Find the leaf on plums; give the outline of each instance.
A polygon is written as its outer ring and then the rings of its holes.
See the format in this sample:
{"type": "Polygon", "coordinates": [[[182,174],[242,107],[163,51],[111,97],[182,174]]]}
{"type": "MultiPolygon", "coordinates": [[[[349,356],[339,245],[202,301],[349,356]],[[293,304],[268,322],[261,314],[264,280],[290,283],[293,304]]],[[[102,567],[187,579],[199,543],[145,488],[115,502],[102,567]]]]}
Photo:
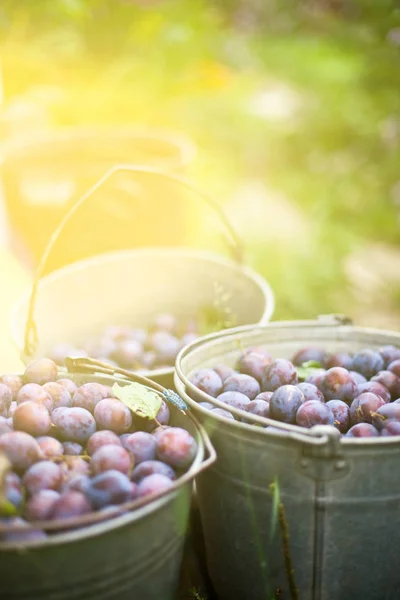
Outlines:
{"type": "Polygon", "coordinates": [[[2,453],[0,453],[0,516],[12,516],[17,514],[17,510],[15,506],[6,498],[5,493],[5,478],[7,474],[11,469],[11,464],[6,456],[2,453]]]}
{"type": "Polygon", "coordinates": [[[18,510],[17,509],[10,501],[5,498],[0,498],[0,515],[3,517],[10,517],[14,516],[18,514],[18,510]]]}
{"type": "Polygon", "coordinates": [[[184,401],[177,393],[172,390],[166,389],[163,393],[164,397],[166,401],[171,403],[179,409],[179,410],[184,411],[188,409],[188,406],[184,401]]]}
{"type": "Polygon", "coordinates": [[[300,366],[296,368],[299,379],[305,380],[307,377],[318,371],[323,368],[322,364],[317,361],[312,360],[304,363],[300,366]]]}
{"type": "Polygon", "coordinates": [[[156,392],[139,383],[134,382],[124,386],[119,386],[117,382],[113,385],[112,389],[116,397],[128,407],[133,412],[138,416],[150,419],[155,419],[160,409],[162,402],[160,395],[156,392]]]}

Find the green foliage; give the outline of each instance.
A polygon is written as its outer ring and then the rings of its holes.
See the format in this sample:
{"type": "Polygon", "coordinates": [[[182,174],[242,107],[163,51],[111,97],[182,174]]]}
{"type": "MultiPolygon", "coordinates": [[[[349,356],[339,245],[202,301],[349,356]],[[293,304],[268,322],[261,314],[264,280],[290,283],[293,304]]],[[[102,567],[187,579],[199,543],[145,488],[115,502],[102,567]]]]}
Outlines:
{"type": "MultiPolygon", "coordinates": [[[[399,47],[389,40],[389,31],[400,26],[400,12],[393,0],[351,0],[329,3],[312,1],[300,3],[289,0],[262,3],[255,0],[206,1],[162,0],[152,3],[141,0],[19,0],[3,0],[0,9],[0,30],[5,93],[10,96],[28,91],[30,86],[45,82],[63,89],[63,97],[51,107],[51,120],[58,125],[129,122],[180,128],[193,137],[200,147],[200,156],[191,172],[201,186],[222,201],[231,197],[243,180],[257,180],[290,200],[310,224],[308,232],[281,241],[270,236],[271,224],[266,224],[266,236],[261,240],[245,232],[248,261],[270,280],[276,295],[276,318],[303,318],[326,312],[353,313],[356,301],[344,268],[345,257],[368,241],[398,244],[399,208],[393,200],[393,188],[398,180],[398,158],[400,147],[400,112],[397,93],[400,88],[399,47]],[[258,116],[248,109],[255,95],[282,84],[292,90],[301,104],[295,118],[279,119],[258,116]]],[[[206,219],[199,218],[187,225],[204,245],[220,250],[216,234],[208,233],[206,219]]],[[[214,306],[204,323],[234,324],[234,318],[214,306]]],[[[393,308],[399,308],[398,296],[393,292],[393,308]]]]}
{"type": "Polygon", "coordinates": [[[315,372],[317,372],[322,368],[323,368],[322,364],[316,361],[311,360],[304,363],[300,366],[296,368],[299,379],[303,381],[310,375],[311,375],[315,372]]]}
{"type": "Polygon", "coordinates": [[[17,510],[15,506],[6,498],[4,491],[4,481],[6,474],[11,470],[11,465],[9,461],[6,456],[2,453],[0,453],[0,515],[7,517],[13,516],[17,514],[17,510]]]}

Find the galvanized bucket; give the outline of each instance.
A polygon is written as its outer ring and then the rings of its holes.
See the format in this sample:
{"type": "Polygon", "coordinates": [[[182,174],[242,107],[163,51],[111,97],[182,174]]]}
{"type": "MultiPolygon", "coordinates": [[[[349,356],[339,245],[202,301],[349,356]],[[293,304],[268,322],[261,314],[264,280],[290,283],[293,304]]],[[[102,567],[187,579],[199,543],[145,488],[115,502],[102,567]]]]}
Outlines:
{"type": "MultiPolygon", "coordinates": [[[[55,343],[72,343],[78,346],[108,325],[121,324],[144,327],[150,324],[157,314],[169,312],[183,318],[194,318],[203,307],[214,307],[220,320],[239,325],[269,321],[274,309],[274,296],[269,284],[256,272],[242,264],[243,256],[241,244],[222,211],[212,199],[196,190],[186,180],[145,167],[125,166],[112,169],[76,203],[57,228],[43,256],[32,288],[18,303],[12,315],[11,326],[12,338],[22,353],[22,360],[26,363],[36,357],[48,355],[55,343]],[[60,234],[75,213],[107,180],[119,173],[148,173],[164,180],[178,183],[182,187],[196,192],[219,216],[225,229],[233,259],[225,258],[217,254],[188,248],[145,248],[111,252],[78,262],[58,270],[42,278],[47,261],[60,234]]],[[[146,376],[167,386],[173,386],[173,367],[144,372],[146,376]]]]}
{"type": "MultiPolygon", "coordinates": [[[[48,527],[58,532],[44,540],[24,543],[0,543],[0,598],[6,600],[76,600],[81,599],[106,600],[176,600],[185,534],[188,522],[192,484],[195,477],[214,462],[216,455],[207,435],[202,427],[190,413],[185,414],[170,404],[171,424],[185,428],[195,437],[198,447],[197,454],[191,468],[174,483],[173,488],[146,505],[137,501],[123,507],[132,510],[107,521],[100,521],[101,512],[81,517],[74,522],[85,527],[71,531],[60,531],[61,527],[67,525],[65,521],[54,522],[48,527]]],[[[97,381],[109,385],[116,380],[121,384],[137,381],[160,391],[160,386],[121,370],[126,376],[114,375],[112,369],[98,366],[95,361],[82,360],[70,361],[70,371],[67,376],[80,384],[90,381],[97,381]]],[[[59,378],[66,377],[66,370],[60,370],[59,378]]],[[[0,523],[0,534],[7,527],[0,523]]]]}
{"type": "MultiPolygon", "coordinates": [[[[233,365],[244,347],[253,345],[266,347],[275,357],[289,357],[300,348],[313,345],[332,351],[355,351],[368,347],[377,348],[386,344],[400,345],[400,335],[393,332],[355,327],[342,318],[325,317],[315,321],[275,322],[265,327],[239,328],[204,338],[183,349],[177,359],[175,382],[177,391],[194,409],[210,434],[218,456],[215,466],[197,480],[197,490],[205,537],[209,572],[219,600],[362,600],[395,600],[400,598],[400,572],[398,568],[398,553],[400,545],[400,437],[340,438],[336,429],[327,425],[309,430],[258,417],[252,418],[252,423],[223,419],[198,405],[197,401],[206,400],[220,407],[224,405],[195,389],[188,379],[195,370],[221,363],[233,365]],[[283,431],[273,433],[258,425],[274,425],[283,431]]],[[[244,413],[231,410],[242,418],[244,413]]]]}
{"type": "MultiPolygon", "coordinates": [[[[111,167],[122,162],[145,165],[161,170],[182,172],[196,158],[197,148],[193,141],[182,133],[155,128],[130,126],[98,126],[57,128],[33,134],[19,135],[5,142],[2,148],[1,174],[8,217],[12,233],[11,240],[15,248],[35,267],[40,260],[49,238],[61,219],[80,196],[111,167]]],[[[159,218],[147,232],[137,231],[133,241],[123,213],[128,213],[132,201],[117,187],[112,191],[113,211],[109,210],[107,204],[97,203],[95,214],[89,205],[80,212],[80,217],[67,237],[60,241],[59,252],[52,255],[46,267],[48,272],[77,260],[103,252],[123,248],[143,245],[143,239],[151,239],[163,238],[163,232],[173,231],[175,236],[183,233],[189,216],[185,210],[185,204],[181,201],[179,214],[172,214],[166,201],[157,203],[157,214],[159,218]],[[119,214],[115,209],[116,201],[120,207],[119,214]],[[72,236],[75,243],[70,243],[72,236]]],[[[163,198],[167,193],[159,186],[150,191],[153,197],[163,198]]],[[[168,245],[169,236],[165,233],[163,241],[158,243],[168,245]]],[[[175,201],[177,194],[175,189],[173,193],[175,201]]]]}

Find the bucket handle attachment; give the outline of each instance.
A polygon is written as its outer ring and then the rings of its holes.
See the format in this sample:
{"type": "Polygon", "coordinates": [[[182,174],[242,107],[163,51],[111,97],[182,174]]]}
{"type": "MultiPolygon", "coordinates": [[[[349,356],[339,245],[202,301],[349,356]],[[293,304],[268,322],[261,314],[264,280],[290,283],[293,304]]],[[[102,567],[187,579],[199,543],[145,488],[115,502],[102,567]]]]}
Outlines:
{"type": "Polygon", "coordinates": [[[197,189],[193,183],[183,177],[168,173],[146,166],[120,164],[111,168],[78,199],[64,216],[53,233],[45,249],[35,274],[29,303],[27,320],[24,337],[24,352],[26,356],[32,355],[36,350],[38,339],[36,324],[34,320],[34,313],[39,283],[50,255],[62,231],[81,206],[90,198],[109,180],[116,174],[120,172],[125,172],[141,174],[150,174],[178,184],[183,188],[195,194],[205,202],[216,214],[220,219],[225,229],[225,240],[234,261],[240,264],[244,263],[244,250],[242,242],[230,223],[225,213],[219,204],[210,196],[201,190],[197,189]]]}
{"type": "MultiPolygon", "coordinates": [[[[125,369],[108,365],[98,360],[87,358],[68,358],[65,359],[66,368],[70,372],[88,374],[102,374],[110,376],[122,375],[127,380],[138,383],[157,391],[162,395],[164,399],[168,400],[184,412],[189,408],[181,397],[175,391],[167,389],[155,382],[143,376],[125,369]],[[177,397],[178,401],[172,398],[177,397]],[[179,399],[181,403],[179,407],[179,399]]],[[[217,456],[206,431],[199,421],[191,414],[186,415],[193,421],[200,432],[201,437],[208,455],[206,459],[199,466],[195,472],[199,473],[203,471],[213,464],[216,460],[217,456]]],[[[192,478],[191,472],[188,472],[180,477],[179,481],[183,482],[192,478]]]]}

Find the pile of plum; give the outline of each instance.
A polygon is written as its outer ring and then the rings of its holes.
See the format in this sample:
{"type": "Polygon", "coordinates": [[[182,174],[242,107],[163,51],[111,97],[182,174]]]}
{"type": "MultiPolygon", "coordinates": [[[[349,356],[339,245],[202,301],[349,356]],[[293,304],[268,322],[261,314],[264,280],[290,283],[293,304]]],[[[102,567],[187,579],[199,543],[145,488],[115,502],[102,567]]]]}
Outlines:
{"type": "Polygon", "coordinates": [[[201,406],[228,419],[234,419],[229,407],[282,422],[309,428],[315,425],[333,425],[346,437],[371,437],[400,435],[400,348],[388,345],[377,350],[367,349],[351,354],[344,352],[328,353],[319,348],[311,347],[301,349],[289,360],[282,358],[273,359],[267,351],[260,347],[250,347],[240,356],[234,369],[225,365],[198,370],[191,378],[191,383],[200,390],[226,404],[226,410],[215,407],[210,402],[199,402],[201,406]]]}
{"type": "Polygon", "coordinates": [[[0,378],[0,451],[10,464],[10,469],[0,476],[0,515],[2,524],[17,525],[22,530],[0,534],[0,541],[20,541],[47,537],[41,528],[24,531],[31,520],[36,522],[69,519],[97,511],[105,512],[105,518],[121,512],[123,504],[162,492],[173,486],[173,481],[191,465],[196,454],[197,444],[191,434],[183,428],[168,426],[170,415],[168,405],[163,401],[155,421],[137,417],[125,404],[115,397],[110,387],[94,382],[86,383],[78,387],[71,379],[57,379],[57,365],[49,359],[40,359],[27,366],[24,375],[5,375],[0,378]]]}
{"type": "Polygon", "coordinates": [[[186,345],[199,337],[198,322],[194,319],[181,323],[174,315],[166,313],[158,316],[148,329],[139,329],[121,325],[116,325],[105,328],[99,335],[90,339],[79,348],[69,344],[56,344],[49,353],[49,357],[60,366],[64,366],[65,357],[90,357],[115,366],[134,371],[149,370],[173,366],[178,352],[186,345]]]}

